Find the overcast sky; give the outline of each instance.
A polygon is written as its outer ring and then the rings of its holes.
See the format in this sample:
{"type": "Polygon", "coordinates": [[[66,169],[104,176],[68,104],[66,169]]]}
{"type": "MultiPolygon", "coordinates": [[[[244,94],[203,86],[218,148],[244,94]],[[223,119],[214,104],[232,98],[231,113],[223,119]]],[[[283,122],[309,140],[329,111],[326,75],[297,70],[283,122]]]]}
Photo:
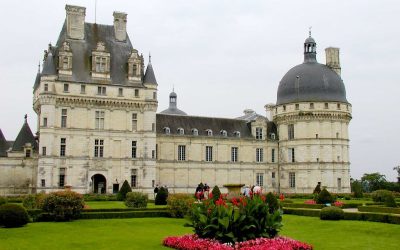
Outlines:
{"type": "MultiPolygon", "coordinates": [[[[317,58],[320,63],[325,63],[324,48],[331,46],[339,47],[343,79],[346,86],[347,99],[353,106],[353,118],[350,124],[350,143],[351,177],[360,178],[363,173],[379,172],[385,174],[388,180],[395,180],[396,174],[392,169],[400,163],[399,129],[400,119],[400,78],[398,74],[400,70],[400,2],[393,0],[364,1],[360,0],[327,1],[323,0],[294,1],[274,0],[179,0],[113,1],[97,0],[97,23],[112,25],[114,10],[128,13],[128,33],[134,47],[146,56],[151,52],[153,66],[159,86],[159,112],[168,107],[168,96],[174,84],[178,97],[178,107],[191,115],[235,118],[241,115],[244,109],[250,108],[265,116],[264,104],[275,103],[278,84],[283,76],[289,69],[303,61],[303,43],[308,34],[308,27],[312,25],[312,35],[317,43],[317,58]]],[[[55,44],[65,18],[65,3],[86,7],[86,22],[95,22],[95,0],[85,1],[58,1],[53,0],[11,1],[0,0],[0,86],[0,126],[7,140],[14,140],[23,122],[23,116],[27,112],[32,130],[36,131],[36,115],[32,109],[32,89],[38,65],[49,42],[55,44]]]]}

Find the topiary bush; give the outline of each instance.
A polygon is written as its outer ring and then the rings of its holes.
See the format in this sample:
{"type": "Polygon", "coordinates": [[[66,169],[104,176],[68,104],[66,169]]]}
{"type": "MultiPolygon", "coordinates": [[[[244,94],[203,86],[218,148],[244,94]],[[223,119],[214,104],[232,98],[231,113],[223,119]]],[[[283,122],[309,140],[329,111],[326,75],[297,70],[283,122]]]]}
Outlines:
{"type": "Polygon", "coordinates": [[[126,197],[126,195],[128,192],[132,192],[132,190],[127,180],[125,180],[117,195],[117,200],[120,201],[124,201],[126,197]]]}
{"type": "Polygon", "coordinates": [[[191,195],[183,194],[172,194],[168,196],[167,201],[167,206],[168,210],[172,217],[177,218],[182,218],[189,213],[191,207],[195,200],[191,195]]]}
{"type": "Polygon", "coordinates": [[[48,213],[53,220],[58,221],[67,221],[78,218],[81,212],[84,207],[84,201],[82,195],[72,191],[59,191],[52,193],[48,194],[44,199],[43,204],[43,210],[48,213]]]}
{"type": "Polygon", "coordinates": [[[344,213],[342,209],[338,207],[332,206],[330,207],[326,207],[321,209],[320,214],[320,219],[323,220],[339,220],[344,218],[344,213]]]}
{"type": "Polygon", "coordinates": [[[269,213],[273,213],[280,208],[278,200],[275,195],[270,192],[266,195],[265,203],[266,202],[269,208],[269,213]]]}
{"type": "Polygon", "coordinates": [[[167,190],[163,187],[161,187],[158,192],[155,199],[155,205],[166,205],[167,203],[168,194],[167,190]]]}
{"type": "Polygon", "coordinates": [[[7,228],[20,227],[27,224],[29,221],[29,217],[27,212],[25,208],[19,205],[15,204],[4,204],[0,206],[0,225],[2,225],[7,228]]]}
{"type": "Polygon", "coordinates": [[[335,200],[333,196],[325,189],[327,188],[323,188],[316,198],[315,201],[316,199],[317,204],[322,204],[333,203],[335,200]]]}
{"type": "Polygon", "coordinates": [[[386,202],[384,201],[388,198],[386,197],[394,197],[392,192],[387,190],[375,190],[377,191],[372,192],[371,196],[373,201],[376,202],[386,202]]]}
{"type": "Polygon", "coordinates": [[[319,181],[317,185],[314,189],[313,194],[319,194],[321,191],[321,184],[319,181]]]}
{"type": "Polygon", "coordinates": [[[148,196],[149,195],[138,192],[128,192],[126,195],[125,204],[127,207],[138,208],[145,208],[147,207],[148,197],[148,196]]]}
{"type": "Polygon", "coordinates": [[[211,194],[212,192],[212,198],[214,202],[220,198],[221,194],[219,187],[216,185],[215,187],[214,185],[214,189],[213,187],[211,194]]]}
{"type": "Polygon", "coordinates": [[[384,202],[384,205],[387,207],[397,207],[397,205],[393,195],[389,195],[391,196],[387,196],[384,202]]]}
{"type": "Polygon", "coordinates": [[[7,203],[7,198],[5,197],[0,196],[0,206],[7,203]]]}
{"type": "Polygon", "coordinates": [[[31,194],[24,197],[22,201],[23,206],[27,209],[40,209],[44,206],[43,205],[44,198],[47,196],[43,193],[38,193],[40,194],[31,194]]]}

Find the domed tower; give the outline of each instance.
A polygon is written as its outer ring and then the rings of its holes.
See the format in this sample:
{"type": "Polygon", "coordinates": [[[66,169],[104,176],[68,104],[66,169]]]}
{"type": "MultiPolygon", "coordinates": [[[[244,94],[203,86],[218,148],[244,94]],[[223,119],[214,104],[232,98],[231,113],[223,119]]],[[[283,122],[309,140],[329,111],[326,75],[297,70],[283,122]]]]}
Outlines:
{"type": "Polygon", "coordinates": [[[177,95],[174,91],[174,90],[170,93],[169,98],[169,108],[160,112],[160,114],[177,115],[187,115],[185,112],[177,108],[177,95]]]}
{"type": "Polygon", "coordinates": [[[273,120],[277,125],[279,137],[279,163],[280,191],[290,193],[312,193],[315,186],[319,183],[331,192],[345,193],[350,192],[350,174],[348,125],[351,119],[351,104],[347,101],[345,87],[340,75],[339,54],[337,48],[330,48],[326,49],[327,57],[327,65],[318,63],[316,57],[316,43],[311,34],[304,42],[304,62],[290,69],[283,77],[278,88],[276,105],[271,109],[273,120]]]}

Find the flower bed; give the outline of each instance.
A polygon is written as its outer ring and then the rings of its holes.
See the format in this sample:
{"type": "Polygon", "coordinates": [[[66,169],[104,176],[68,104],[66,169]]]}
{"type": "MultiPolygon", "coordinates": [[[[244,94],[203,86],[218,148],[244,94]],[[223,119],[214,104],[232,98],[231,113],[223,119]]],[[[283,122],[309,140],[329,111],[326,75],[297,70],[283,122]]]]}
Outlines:
{"type": "Polygon", "coordinates": [[[241,242],[237,242],[234,244],[223,244],[216,240],[210,239],[204,239],[200,238],[196,235],[183,235],[185,236],[173,237],[168,237],[163,240],[163,245],[176,249],[185,250],[190,250],[195,249],[200,250],[204,249],[227,250],[235,249],[248,250],[304,250],[309,250],[313,249],[312,246],[289,238],[284,237],[268,238],[259,238],[252,240],[241,242]]]}

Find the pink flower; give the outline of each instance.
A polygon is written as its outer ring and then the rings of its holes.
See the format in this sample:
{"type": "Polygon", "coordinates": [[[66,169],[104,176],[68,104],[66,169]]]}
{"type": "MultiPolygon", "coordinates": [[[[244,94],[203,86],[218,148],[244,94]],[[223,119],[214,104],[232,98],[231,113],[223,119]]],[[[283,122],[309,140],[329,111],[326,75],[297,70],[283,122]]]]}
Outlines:
{"type": "Polygon", "coordinates": [[[303,203],[306,204],[316,204],[316,201],[314,200],[307,200],[303,203]]]}
{"type": "Polygon", "coordinates": [[[334,201],[334,206],[339,207],[341,207],[345,204],[343,202],[337,201],[335,203],[334,201]]]}

